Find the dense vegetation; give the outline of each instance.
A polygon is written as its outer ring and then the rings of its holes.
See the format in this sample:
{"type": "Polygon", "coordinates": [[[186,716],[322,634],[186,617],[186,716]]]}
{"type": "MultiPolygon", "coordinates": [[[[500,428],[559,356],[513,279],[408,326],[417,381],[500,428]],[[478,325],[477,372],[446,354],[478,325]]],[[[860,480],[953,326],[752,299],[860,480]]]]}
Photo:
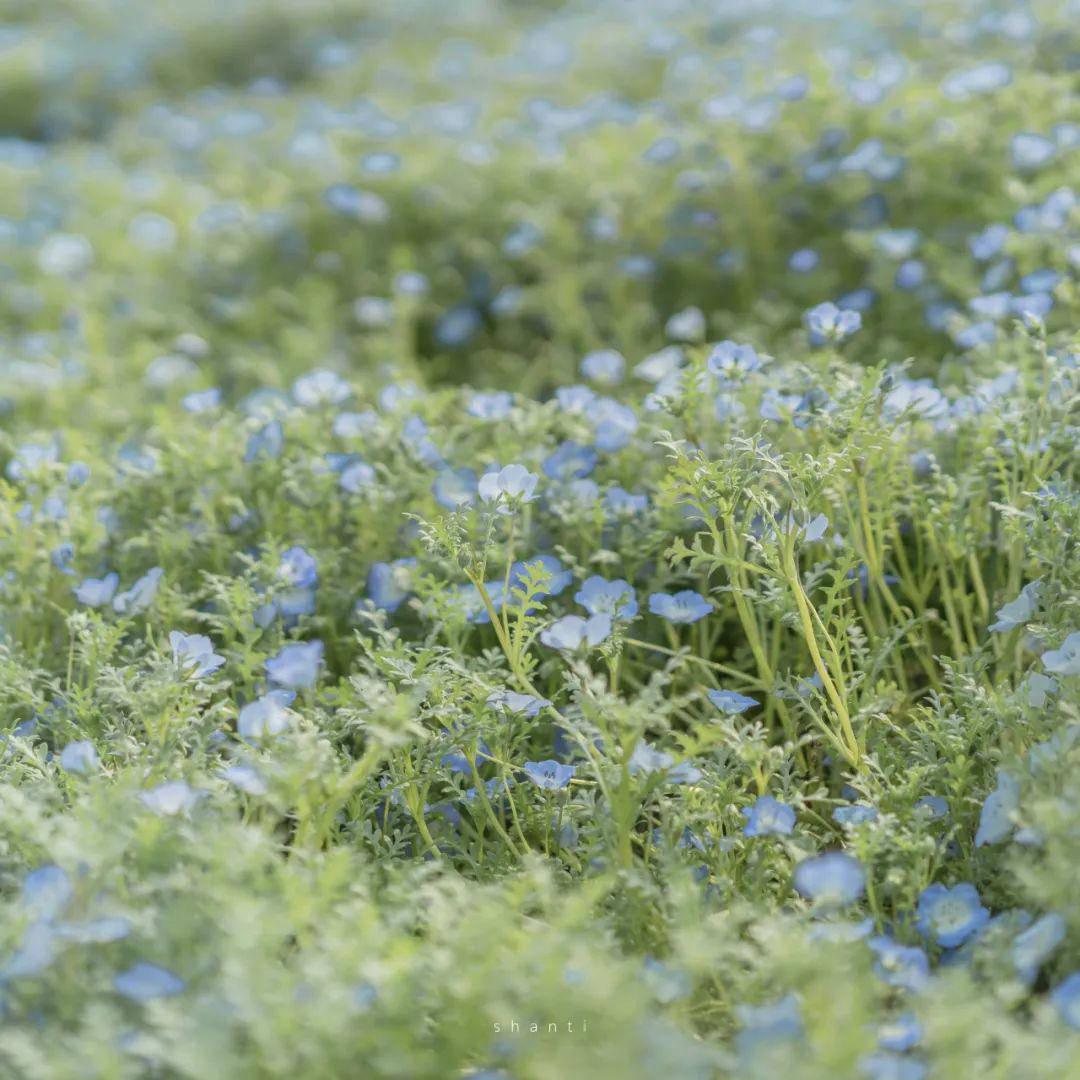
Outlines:
{"type": "Polygon", "coordinates": [[[480,2],[8,0],[0,44],[0,1077],[865,1078],[1080,1077],[1080,497],[1076,454],[1080,397],[1080,11],[1075,3],[480,2]]]}

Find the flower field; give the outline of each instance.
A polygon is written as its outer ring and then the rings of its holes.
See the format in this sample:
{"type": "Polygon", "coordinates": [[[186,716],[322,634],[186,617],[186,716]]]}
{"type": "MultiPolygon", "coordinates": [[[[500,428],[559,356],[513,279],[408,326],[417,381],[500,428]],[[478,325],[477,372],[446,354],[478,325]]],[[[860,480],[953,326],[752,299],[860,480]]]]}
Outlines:
{"type": "Polygon", "coordinates": [[[0,1078],[354,1078],[503,1080],[1080,1078],[1080,35],[1077,0],[930,0],[926,4],[772,0],[225,0],[8,0],[0,14],[0,1078]]]}

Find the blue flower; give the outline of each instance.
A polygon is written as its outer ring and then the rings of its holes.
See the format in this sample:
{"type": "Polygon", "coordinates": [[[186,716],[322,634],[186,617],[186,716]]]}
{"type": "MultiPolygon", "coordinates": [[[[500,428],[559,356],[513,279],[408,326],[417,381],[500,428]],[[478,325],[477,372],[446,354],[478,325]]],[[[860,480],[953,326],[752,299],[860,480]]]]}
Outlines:
{"type": "Polygon", "coordinates": [[[114,977],[113,986],[117,993],[131,1001],[142,1002],[177,995],[185,989],[185,982],[167,969],[150,963],[137,962],[125,971],[114,977]]]}
{"type": "Polygon", "coordinates": [[[551,701],[528,694],[522,694],[507,690],[499,690],[489,695],[485,703],[490,707],[499,711],[528,718],[534,718],[539,715],[540,709],[552,705],[551,701]]]}
{"type": "Polygon", "coordinates": [[[244,458],[245,464],[261,460],[271,460],[280,457],[284,446],[284,430],[279,420],[271,419],[248,437],[244,458]]]}
{"type": "Polygon", "coordinates": [[[736,1048],[741,1057],[751,1054],[760,1046],[773,1047],[777,1042],[797,1040],[803,1036],[803,1027],[798,996],[789,994],[772,1004],[757,1006],[738,1005],[736,1010],[740,1023],[740,1030],[736,1037],[736,1048]]]}
{"type": "Polygon", "coordinates": [[[603,505],[606,510],[619,517],[626,517],[633,516],[643,513],[647,510],[649,501],[647,495],[628,492],[619,486],[613,486],[606,491],[603,498],[603,505]]]}
{"type": "Polygon", "coordinates": [[[862,325],[861,315],[857,311],[840,309],[837,305],[831,302],[823,302],[805,313],[805,322],[813,337],[822,342],[829,341],[838,343],[858,331],[862,325]]]}
{"type": "Polygon", "coordinates": [[[643,740],[636,745],[627,765],[630,775],[650,775],[656,773],[664,773],[669,781],[677,783],[694,783],[702,777],[701,771],[686,761],[675,766],[673,756],[667,752],[659,750],[643,740]]]}
{"type": "Polygon", "coordinates": [[[636,595],[632,586],[627,581],[620,579],[609,581],[595,574],[586,579],[574,597],[575,601],[583,606],[591,615],[606,614],[611,616],[613,620],[628,620],[634,617],[638,611],[636,595]]]}
{"type": "Polygon", "coordinates": [[[924,796],[916,800],[913,809],[923,814],[933,820],[940,820],[948,817],[949,807],[946,799],[939,796],[924,796]]]}
{"type": "Polygon", "coordinates": [[[453,511],[473,504],[477,498],[478,480],[475,472],[468,468],[441,470],[432,485],[432,493],[439,505],[445,509],[453,511]]]}
{"type": "Polygon", "coordinates": [[[368,594],[375,606],[392,613],[396,611],[412,592],[413,573],[417,564],[415,559],[396,559],[388,563],[382,562],[374,563],[368,572],[367,585],[368,594]]]}
{"type": "Polygon", "coordinates": [[[592,410],[598,398],[597,393],[589,387],[583,385],[559,386],[555,391],[555,400],[562,412],[571,415],[586,415],[592,410]]]}
{"type": "Polygon", "coordinates": [[[790,835],[794,828],[796,817],[794,810],[789,806],[780,802],[771,796],[760,796],[752,807],[744,807],[741,812],[748,820],[743,830],[744,836],[753,837],[769,835],[790,835]]]}
{"type": "Polygon", "coordinates": [[[208,636],[197,634],[186,634],[175,630],[170,632],[169,638],[175,663],[187,674],[191,674],[198,678],[204,678],[219,669],[226,662],[225,658],[215,653],[213,644],[208,636]]]}
{"type": "Polygon", "coordinates": [[[1066,937],[1066,925],[1064,919],[1056,913],[1047,913],[1015,937],[1012,948],[1012,960],[1018,975],[1027,985],[1034,982],[1041,967],[1066,937]]]}
{"type": "Polygon", "coordinates": [[[803,248],[792,253],[788,260],[788,269],[797,273],[808,273],[817,268],[821,261],[819,253],[809,248],[803,248]]]}
{"type": "Polygon", "coordinates": [[[134,583],[130,589],[115,595],[112,602],[113,609],[120,614],[133,614],[147,609],[153,602],[156,596],[165,571],[160,567],[154,567],[149,570],[134,583]]]}
{"type": "Polygon", "coordinates": [[[550,759],[538,762],[527,761],[523,766],[524,773],[532,783],[543,790],[553,791],[567,787],[576,770],[576,766],[562,764],[554,760],[550,759]]]}
{"type": "Polygon", "coordinates": [[[1059,690],[1059,686],[1055,679],[1032,671],[1027,677],[1021,687],[1025,694],[1026,699],[1029,705],[1035,708],[1044,708],[1050,695],[1054,694],[1059,690]]]}
{"type": "Polygon", "coordinates": [[[823,514],[819,514],[803,526],[800,531],[803,539],[809,543],[816,542],[822,539],[826,535],[829,525],[829,519],[823,514]]]}
{"type": "Polygon", "coordinates": [[[547,575],[545,584],[539,587],[534,596],[540,598],[557,596],[563,592],[573,580],[572,572],[566,569],[557,557],[547,554],[541,554],[526,560],[514,563],[511,568],[509,586],[511,592],[516,589],[524,591],[531,573],[535,576],[537,566],[547,575]]]}
{"type": "Polygon", "coordinates": [[[181,405],[184,410],[195,415],[209,413],[220,408],[222,401],[222,391],[218,388],[212,388],[201,391],[194,391],[187,394],[181,399],[181,405]]]}
{"type": "Polygon", "coordinates": [[[1080,970],[1068,976],[1052,991],[1050,998],[1063,1021],[1073,1028],[1080,1030],[1080,970]]]}
{"type": "Polygon", "coordinates": [[[486,473],[479,481],[478,492],[482,502],[497,504],[497,511],[502,514],[512,513],[509,506],[534,500],[538,477],[519,464],[511,464],[499,470],[486,473]]]}
{"type": "Polygon", "coordinates": [[[918,947],[903,946],[887,937],[882,936],[870,939],[869,946],[876,956],[875,973],[888,985],[911,991],[917,991],[925,987],[929,979],[929,962],[925,951],[918,947]]]}
{"type": "Polygon", "coordinates": [[[272,690],[241,708],[237,718],[237,731],[242,738],[253,739],[280,734],[288,725],[291,718],[288,709],[295,695],[289,690],[272,690]]]}
{"type": "Polygon", "coordinates": [[[708,361],[709,369],[714,375],[729,381],[739,378],[761,368],[763,361],[752,345],[742,345],[734,341],[721,341],[718,345],[714,345],[708,361]]]}
{"type": "Polygon", "coordinates": [[[989,921],[989,912],[981,903],[977,890],[970,883],[961,883],[950,889],[938,883],[927,887],[919,897],[917,908],[917,926],[920,932],[945,948],[953,948],[962,944],[989,921]]]}
{"type": "Polygon", "coordinates": [[[175,816],[189,812],[206,793],[192,788],[182,780],[164,782],[139,794],[140,801],[149,809],[160,816],[175,816]]]}
{"type": "Polygon", "coordinates": [[[277,580],[292,588],[307,588],[316,586],[318,582],[317,560],[302,546],[293,546],[283,553],[276,572],[277,580]]]}
{"type": "Polygon", "coordinates": [[[882,1049],[900,1053],[904,1053],[919,1044],[923,1036],[923,1029],[917,1018],[911,1013],[906,1013],[881,1025],[878,1030],[878,1044],[882,1049]]]}
{"type": "Polygon", "coordinates": [[[632,409],[610,398],[599,398],[589,412],[589,417],[594,427],[594,443],[597,449],[606,452],[614,452],[628,445],[638,426],[638,418],[632,409]]]}
{"type": "Polygon", "coordinates": [[[362,460],[353,460],[341,471],[338,482],[341,489],[350,494],[359,494],[373,487],[377,481],[377,475],[373,466],[362,460]]]}
{"type": "Polygon", "coordinates": [[[716,707],[729,714],[740,714],[761,703],[757,699],[729,690],[716,690],[710,689],[706,691],[708,698],[716,707]]]}
{"type": "Polygon", "coordinates": [[[1068,635],[1060,647],[1043,653],[1042,658],[1044,669],[1059,675],[1080,675],[1080,631],[1074,631],[1068,635]]]}
{"type": "Polygon", "coordinates": [[[871,1080],[924,1080],[928,1073],[927,1066],[916,1058],[902,1056],[885,1050],[860,1057],[858,1064],[861,1074],[871,1080]]]}
{"type": "Polygon", "coordinates": [[[497,391],[488,393],[474,393],[471,397],[466,408],[469,415],[484,420],[503,420],[508,417],[513,405],[513,395],[504,391],[497,391]]]}
{"type": "Polygon", "coordinates": [[[266,661],[265,668],[268,679],[279,686],[291,689],[311,688],[315,684],[322,661],[324,648],[322,640],[316,640],[309,642],[295,642],[283,646],[276,656],[266,661]]]}
{"type": "Polygon", "coordinates": [[[683,590],[673,594],[660,592],[651,594],[649,598],[649,611],[666,619],[674,624],[687,624],[695,622],[710,614],[713,609],[712,604],[699,594],[691,590],[683,590]]]}
{"type": "Polygon", "coordinates": [[[609,637],[612,629],[612,618],[606,614],[592,615],[588,620],[574,615],[565,616],[557,620],[540,633],[540,641],[546,646],[565,651],[575,650],[586,644],[591,647],[599,644],[609,637]]]}
{"type": "Polygon", "coordinates": [[[327,370],[315,370],[296,379],[293,384],[292,391],[295,401],[303,407],[312,408],[328,405],[339,405],[351,396],[352,391],[348,383],[337,373],[327,370]]]}
{"type": "Polygon", "coordinates": [[[221,770],[221,777],[241,791],[252,796],[261,796],[267,793],[268,787],[264,777],[252,766],[248,764],[234,764],[221,770]]]}
{"type": "Polygon", "coordinates": [[[119,583],[119,575],[113,571],[101,579],[88,578],[73,589],[75,597],[81,603],[91,607],[100,607],[110,603],[115,593],[119,583]]]}
{"type": "Polygon", "coordinates": [[[74,895],[74,890],[67,872],[55,864],[49,864],[28,872],[23,881],[20,899],[22,908],[32,917],[39,920],[50,921],[59,918],[66,909],[74,895]]]}
{"type": "MultiPolygon", "coordinates": [[[[805,859],[796,866],[793,877],[794,888],[803,896],[823,908],[838,908],[855,902],[864,894],[866,885],[866,873],[860,861],[844,852],[832,851],[805,859]]],[[[795,816],[791,813],[792,823],[795,816]]],[[[789,826],[785,831],[791,831],[789,826]]]]}
{"type": "Polygon", "coordinates": [[[870,823],[876,820],[878,816],[877,810],[871,806],[854,804],[846,806],[836,807],[832,813],[833,820],[845,827],[853,828],[866,823],[870,823]]]}
{"type": "Polygon", "coordinates": [[[610,384],[619,382],[623,379],[625,371],[625,360],[619,352],[611,349],[604,349],[589,353],[582,360],[580,364],[581,375],[596,382],[606,383],[610,384]]]}
{"type": "Polygon", "coordinates": [[[543,470],[546,476],[558,480],[564,480],[584,477],[590,474],[596,466],[598,455],[594,449],[569,440],[561,443],[543,462],[543,470]]]}
{"type": "Polygon", "coordinates": [[[60,757],[60,765],[66,772],[84,775],[96,771],[99,766],[99,759],[93,743],[89,740],[77,740],[67,744],[62,751],[60,757]]]}
{"type": "Polygon", "coordinates": [[[1010,143],[1010,153],[1013,165],[1020,171],[1033,171],[1039,169],[1053,159],[1057,153],[1057,147],[1054,141],[1042,135],[1023,132],[1012,136],[1010,143]]]}
{"type": "Polygon", "coordinates": [[[1041,582],[1036,580],[1023,587],[1017,598],[1003,605],[997,612],[997,621],[989,627],[989,631],[1003,633],[1024,625],[1030,620],[1037,608],[1041,582]]]}
{"type": "Polygon", "coordinates": [[[974,842],[976,847],[1004,842],[1010,836],[1015,828],[1015,815],[1019,808],[1020,792],[1019,782],[1003,770],[997,770],[997,788],[986,797],[981,811],[979,824],[974,842]]]}

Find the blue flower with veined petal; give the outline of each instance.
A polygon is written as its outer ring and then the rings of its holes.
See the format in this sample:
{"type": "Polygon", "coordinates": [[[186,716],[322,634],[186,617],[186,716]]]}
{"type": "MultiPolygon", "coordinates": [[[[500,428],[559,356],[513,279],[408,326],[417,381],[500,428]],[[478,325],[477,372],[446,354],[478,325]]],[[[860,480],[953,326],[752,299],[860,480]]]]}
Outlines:
{"type": "Polygon", "coordinates": [[[519,464],[511,464],[500,469],[487,472],[478,482],[478,492],[482,502],[496,504],[497,513],[508,515],[512,512],[510,506],[534,500],[538,477],[519,464]]]}
{"type": "Polygon", "coordinates": [[[794,828],[796,817],[794,810],[789,806],[780,802],[771,796],[766,795],[758,798],[752,807],[744,807],[741,812],[748,820],[743,830],[744,836],[753,837],[772,835],[790,835],[794,828]]]}
{"type": "Polygon", "coordinates": [[[197,678],[203,678],[218,670],[226,662],[224,657],[215,653],[213,644],[208,636],[199,634],[186,634],[175,630],[170,632],[169,638],[174,661],[186,674],[193,675],[197,678]]]}
{"type": "Polygon", "coordinates": [[[729,690],[718,690],[708,689],[706,692],[709,699],[714,705],[722,711],[729,714],[740,714],[745,712],[749,709],[760,704],[757,699],[729,690]]]}
{"type": "Polygon", "coordinates": [[[959,883],[951,889],[939,884],[928,886],[920,896],[917,905],[917,926],[920,932],[945,948],[953,948],[962,944],[986,924],[990,917],[989,911],[982,905],[977,890],[970,883],[959,883]]]}
{"type": "Polygon", "coordinates": [[[683,590],[673,594],[660,592],[651,594],[649,598],[649,611],[675,624],[687,624],[695,622],[708,615],[714,610],[712,604],[699,594],[691,590],[683,590]]]}
{"type": "Polygon", "coordinates": [[[523,771],[529,780],[542,790],[552,791],[566,788],[576,771],[576,766],[563,764],[551,759],[538,762],[527,761],[523,766],[523,771]]]}
{"type": "Polygon", "coordinates": [[[859,330],[862,325],[861,316],[858,311],[842,309],[832,302],[824,302],[806,312],[804,319],[815,343],[833,342],[839,343],[859,330]]]}
{"type": "Polygon", "coordinates": [[[615,620],[629,620],[637,614],[638,606],[635,592],[630,583],[622,579],[607,580],[597,574],[586,579],[574,597],[575,601],[583,606],[591,615],[608,614],[615,620]]]}
{"type": "Polygon", "coordinates": [[[612,625],[612,618],[606,614],[592,615],[588,620],[574,615],[564,616],[540,632],[540,640],[544,645],[563,651],[573,651],[585,645],[590,647],[600,644],[610,636],[612,625]]]}

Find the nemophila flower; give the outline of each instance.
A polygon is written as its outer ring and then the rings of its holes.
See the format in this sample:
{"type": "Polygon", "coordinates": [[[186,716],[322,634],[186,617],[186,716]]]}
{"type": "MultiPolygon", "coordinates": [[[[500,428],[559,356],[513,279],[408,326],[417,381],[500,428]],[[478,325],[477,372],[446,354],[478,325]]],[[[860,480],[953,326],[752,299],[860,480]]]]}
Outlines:
{"type": "Polygon", "coordinates": [[[295,695],[289,690],[273,690],[240,708],[237,720],[237,730],[239,735],[246,739],[277,735],[287,728],[290,721],[289,707],[295,695]]]}
{"type": "Polygon", "coordinates": [[[271,419],[256,431],[250,435],[247,441],[244,459],[245,463],[250,463],[262,460],[272,460],[280,457],[284,446],[284,430],[279,420],[271,419]]]}
{"type": "Polygon", "coordinates": [[[547,699],[528,694],[523,694],[507,690],[495,691],[488,696],[485,703],[490,707],[502,712],[529,718],[534,718],[539,715],[540,710],[551,705],[551,701],[547,699]]]}
{"type": "Polygon", "coordinates": [[[407,597],[412,594],[415,572],[418,564],[416,558],[403,558],[388,562],[378,562],[372,565],[369,571],[366,584],[368,595],[375,605],[390,613],[396,612],[407,597]]]}
{"type": "Polygon", "coordinates": [[[829,341],[838,343],[858,331],[862,325],[862,319],[857,311],[840,309],[837,305],[831,302],[824,302],[806,312],[804,319],[807,327],[813,337],[823,342],[829,341]]]}
{"type": "Polygon", "coordinates": [[[917,908],[917,926],[920,932],[945,948],[954,948],[962,944],[985,925],[990,917],[988,910],[982,905],[977,890],[970,883],[961,883],[950,889],[938,883],[927,887],[919,897],[917,908]]]}
{"type": "Polygon", "coordinates": [[[450,349],[461,348],[482,328],[482,318],[475,308],[467,306],[458,306],[447,311],[437,320],[434,329],[434,339],[440,347],[450,349]]]}
{"type": "Polygon", "coordinates": [[[1044,708],[1050,695],[1057,693],[1059,686],[1055,680],[1039,673],[1032,672],[1024,681],[1021,688],[1028,705],[1037,708],[1044,708]]]}
{"type": "Polygon", "coordinates": [[[1012,945],[1011,954],[1014,967],[1021,980],[1027,984],[1034,982],[1040,969],[1066,937],[1066,925],[1064,919],[1056,913],[1048,913],[1018,934],[1012,945]]]}
{"type": "Polygon", "coordinates": [[[286,645],[272,658],[265,662],[266,677],[278,686],[289,689],[304,689],[313,687],[317,679],[323,658],[324,646],[320,639],[309,642],[294,642],[286,645]]]}
{"type": "Polygon", "coordinates": [[[538,762],[527,761],[523,766],[523,771],[528,779],[540,789],[550,791],[559,790],[567,787],[576,770],[576,766],[562,764],[554,760],[549,759],[538,762]]]}
{"type": "Polygon", "coordinates": [[[604,613],[591,616],[588,620],[574,615],[564,616],[540,632],[540,642],[547,646],[562,651],[573,651],[585,646],[592,647],[601,643],[610,636],[612,628],[612,620],[610,615],[604,613]]]}
{"type": "Polygon", "coordinates": [[[903,1054],[920,1043],[923,1037],[923,1028],[913,1013],[906,1013],[882,1024],[878,1029],[878,1045],[883,1049],[903,1054]]]}
{"type": "Polygon", "coordinates": [[[1070,975],[1057,985],[1050,995],[1050,999],[1064,1022],[1075,1029],[1080,1030],[1080,970],[1070,975]]]}
{"type": "MultiPolygon", "coordinates": [[[[846,906],[858,900],[865,893],[866,881],[865,871],[859,860],[843,852],[833,851],[802,860],[795,868],[793,882],[795,889],[805,898],[812,901],[821,908],[832,909],[846,906]]],[[[783,807],[790,812],[792,824],[795,818],[789,808],[783,807]]],[[[789,826],[784,832],[792,831],[789,826]]]]}
{"type": "Polygon", "coordinates": [[[609,581],[597,575],[593,575],[585,580],[573,599],[580,604],[592,615],[607,614],[614,620],[629,620],[637,614],[638,606],[635,592],[630,583],[622,579],[609,581]]]}
{"type": "Polygon", "coordinates": [[[283,552],[276,571],[277,580],[287,586],[294,588],[304,588],[313,587],[318,584],[318,569],[317,560],[303,546],[295,545],[283,552]]]}
{"type": "Polygon", "coordinates": [[[493,392],[480,392],[472,394],[466,407],[466,411],[475,418],[485,420],[504,420],[509,416],[513,405],[513,396],[509,392],[501,391],[493,392]]]}
{"type": "Polygon", "coordinates": [[[718,690],[708,689],[706,692],[709,699],[714,705],[722,711],[729,714],[740,714],[761,703],[757,699],[729,690],[718,690]]]}
{"type": "Polygon", "coordinates": [[[869,946],[876,956],[874,971],[882,981],[891,986],[915,992],[924,988],[929,980],[929,960],[923,948],[902,945],[884,936],[869,939],[869,946]]]}
{"type": "Polygon", "coordinates": [[[787,264],[789,270],[796,273],[810,273],[819,266],[821,258],[818,252],[810,248],[803,248],[795,251],[789,256],[787,264]]]}
{"type": "Polygon", "coordinates": [[[741,1027],[736,1037],[736,1049],[741,1056],[753,1053],[760,1046],[772,1047],[778,1042],[802,1039],[803,1029],[799,999],[795,994],[789,994],[774,1003],[756,1006],[738,1005],[736,1011],[741,1027]]]}
{"type": "Polygon", "coordinates": [[[997,612],[997,621],[989,627],[990,631],[1003,633],[1024,625],[1031,619],[1037,607],[1041,584],[1040,580],[1035,580],[1022,588],[1017,598],[1003,605],[997,612]]]}
{"type": "Polygon", "coordinates": [[[53,549],[50,553],[50,561],[53,566],[64,574],[70,575],[74,575],[74,571],[70,565],[75,556],[74,547],[71,543],[66,542],[53,549]]]}
{"type": "Polygon", "coordinates": [[[510,514],[512,505],[529,502],[534,499],[538,476],[530,472],[521,464],[511,464],[500,469],[491,471],[482,476],[478,485],[478,494],[483,502],[496,505],[497,513],[510,514]]]}
{"type": "Polygon", "coordinates": [[[647,494],[631,493],[619,486],[613,486],[604,493],[602,504],[604,508],[616,517],[632,517],[643,513],[648,510],[649,500],[647,494]]]}
{"type": "Polygon", "coordinates": [[[154,787],[139,793],[139,800],[156,815],[173,817],[190,812],[206,793],[193,788],[181,780],[164,782],[154,787]]]}
{"type": "Polygon", "coordinates": [[[593,441],[597,449],[606,452],[614,452],[628,446],[638,427],[638,417],[631,408],[610,398],[603,397],[597,399],[593,408],[589,409],[589,415],[594,427],[593,441]]]}
{"type": "Polygon", "coordinates": [[[340,405],[351,396],[352,391],[348,383],[337,373],[329,370],[318,369],[301,376],[294,381],[292,388],[293,399],[302,407],[311,408],[332,405],[340,405]]]}
{"type": "Polygon", "coordinates": [[[268,786],[264,777],[251,765],[242,763],[229,766],[221,770],[221,776],[234,787],[246,794],[258,797],[267,794],[268,786]]]}
{"type": "Polygon", "coordinates": [[[33,922],[25,928],[20,938],[18,947],[8,960],[0,966],[0,978],[7,980],[23,977],[32,977],[40,975],[50,967],[55,959],[57,951],[55,944],[56,937],[55,928],[47,922],[33,922]]]}
{"type": "Polygon", "coordinates": [[[609,349],[592,351],[582,359],[579,370],[583,377],[599,383],[614,384],[622,381],[625,373],[626,362],[622,355],[615,350],[609,349]]]}
{"type": "Polygon", "coordinates": [[[346,439],[359,439],[371,434],[378,429],[379,423],[378,415],[372,410],[365,410],[361,412],[342,412],[335,416],[332,426],[332,433],[339,438],[346,439]]]}
{"type": "Polygon", "coordinates": [[[985,799],[980,815],[979,823],[974,842],[976,847],[1003,842],[1011,836],[1016,826],[1015,817],[1019,809],[1020,793],[1020,783],[1010,774],[1002,769],[997,771],[997,787],[985,799]]]}
{"type": "Polygon", "coordinates": [[[546,476],[558,480],[564,480],[583,477],[592,472],[599,457],[594,449],[571,441],[564,441],[543,461],[543,470],[546,476]]]}
{"type": "Polygon", "coordinates": [[[878,812],[873,806],[853,805],[836,807],[832,812],[832,819],[843,827],[854,828],[867,823],[871,823],[877,820],[878,812]]]}
{"type": "Polygon", "coordinates": [[[895,287],[901,290],[908,291],[919,289],[926,281],[928,272],[925,263],[917,259],[907,259],[898,266],[894,279],[895,287]]]}
{"type": "Polygon", "coordinates": [[[569,415],[585,415],[589,413],[598,399],[597,393],[589,387],[583,385],[559,386],[555,391],[555,400],[560,410],[569,415]]]}
{"type": "Polygon", "coordinates": [[[438,504],[445,509],[453,511],[474,504],[477,498],[478,480],[476,473],[470,468],[442,469],[431,486],[432,493],[438,504]]]}
{"type": "Polygon", "coordinates": [[[985,262],[991,260],[1002,251],[1010,233],[1008,226],[1001,224],[994,224],[989,226],[983,231],[968,238],[968,248],[974,258],[979,261],[985,262]]]}
{"type": "Polygon", "coordinates": [[[185,989],[186,985],[184,981],[167,969],[151,963],[138,962],[113,978],[113,986],[116,992],[126,999],[139,1003],[177,995],[185,989]]]}
{"type": "Polygon", "coordinates": [[[75,596],[80,603],[90,607],[101,607],[110,603],[115,593],[119,583],[119,574],[111,572],[101,579],[87,578],[73,589],[75,596]]]}
{"type": "Polygon", "coordinates": [[[1024,132],[1014,135],[1010,141],[1010,155],[1014,167],[1023,171],[1034,171],[1044,166],[1056,156],[1058,149],[1054,141],[1042,135],[1024,132]]]}
{"type": "Polygon", "coordinates": [[[65,746],[60,755],[60,765],[66,772],[83,775],[97,771],[99,767],[99,759],[93,743],[89,740],[78,740],[69,743],[65,746]]]}
{"type": "Polygon", "coordinates": [[[796,817],[794,810],[771,796],[762,796],[757,799],[752,807],[744,807],[741,811],[742,815],[748,819],[742,833],[748,837],[754,837],[770,835],[790,835],[794,828],[796,817]]]}
{"type": "Polygon", "coordinates": [[[763,359],[751,345],[737,343],[730,340],[725,340],[714,345],[707,359],[708,370],[714,375],[727,382],[734,381],[760,369],[763,365],[763,359]]]}
{"type": "Polygon", "coordinates": [[[66,471],[66,482],[73,488],[77,488],[81,487],[90,479],[91,471],[89,467],[85,462],[79,461],[74,461],[68,467],[66,471]]]}
{"type": "Polygon", "coordinates": [[[340,488],[347,493],[356,495],[371,489],[376,485],[377,479],[376,469],[368,463],[362,460],[353,460],[340,472],[338,484],[340,488]]]}
{"type": "Polygon", "coordinates": [[[649,611],[675,624],[687,624],[695,622],[710,614],[714,608],[711,603],[693,590],[682,590],[674,594],[662,593],[652,593],[649,598],[649,611]]]}
{"type": "Polygon", "coordinates": [[[213,644],[208,636],[199,634],[186,634],[175,630],[170,632],[169,638],[174,661],[185,673],[199,678],[203,678],[213,673],[225,664],[225,658],[215,653],[213,644]]]}
{"type": "Polygon", "coordinates": [[[879,1051],[861,1057],[858,1062],[860,1074],[870,1080],[924,1080],[928,1074],[927,1066],[919,1059],[885,1051],[879,1051]]]}
{"type": "Polygon", "coordinates": [[[181,399],[181,406],[185,411],[195,415],[200,415],[209,413],[219,409],[222,403],[222,391],[218,388],[210,388],[205,390],[190,392],[181,399]]]}
{"type": "Polygon", "coordinates": [[[5,474],[11,480],[22,481],[33,477],[60,460],[60,448],[54,441],[46,444],[25,443],[18,446],[6,467],[5,474]]]}
{"type": "Polygon", "coordinates": [[[74,896],[74,888],[66,871],[54,864],[49,864],[28,872],[23,881],[20,897],[20,905],[24,911],[34,919],[49,921],[57,919],[63,914],[74,896]]]}
{"type": "Polygon", "coordinates": [[[924,796],[916,800],[913,809],[932,820],[940,820],[948,817],[949,809],[947,800],[939,796],[924,796]]]}
{"type": "Polygon", "coordinates": [[[694,783],[702,777],[702,772],[687,761],[675,766],[673,756],[667,752],[659,750],[643,740],[638,742],[628,761],[627,766],[631,775],[650,775],[656,773],[664,773],[667,780],[677,783],[694,783]]]}
{"type": "Polygon", "coordinates": [[[77,923],[65,923],[55,926],[55,936],[62,941],[81,945],[92,944],[104,944],[126,939],[131,933],[131,925],[126,918],[118,916],[104,916],[77,923]]]}
{"type": "Polygon", "coordinates": [[[362,296],[353,301],[351,308],[353,316],[360,327],[370,330],[383,329],[392,325],[394,320],[394,312],[393,303],[385,297],[371,296],[362,296]]]}
{"type": "Polygon", "coordinates": [[[1067,636],[1061,646],[1043,653],[1042,658],[1044,669],[1055,674],[1067,676],[1080,674],[1080,631],[1074,631],[1067,636]]]}
{"type": "Polygon", "coordinates": [[[153,567],[138,579],[131,588],[114,596],[112,603],[113,608],[117,613],[130,615],[147,609],[153,602],[156,596],[165,571],[160,567],[153,567]]]}
{"type": "Polygon", "coordinates": [[[884,414],[890,419],[897,420],[903,417],[929,419],[935,419],[945,415],[948,410],[948,401],[942,392],[927,379],[916,380],[902,379],[895,384],[885,397],[882,406],[884,414]]]}
{"type": "Polygon", "coordinates": [[[698,307],[689,307],[670,316],[665,325],[665,334],[674,341],[697,342],[704,338],[706,330],[706,321],[704,313],[698,307]]]}

